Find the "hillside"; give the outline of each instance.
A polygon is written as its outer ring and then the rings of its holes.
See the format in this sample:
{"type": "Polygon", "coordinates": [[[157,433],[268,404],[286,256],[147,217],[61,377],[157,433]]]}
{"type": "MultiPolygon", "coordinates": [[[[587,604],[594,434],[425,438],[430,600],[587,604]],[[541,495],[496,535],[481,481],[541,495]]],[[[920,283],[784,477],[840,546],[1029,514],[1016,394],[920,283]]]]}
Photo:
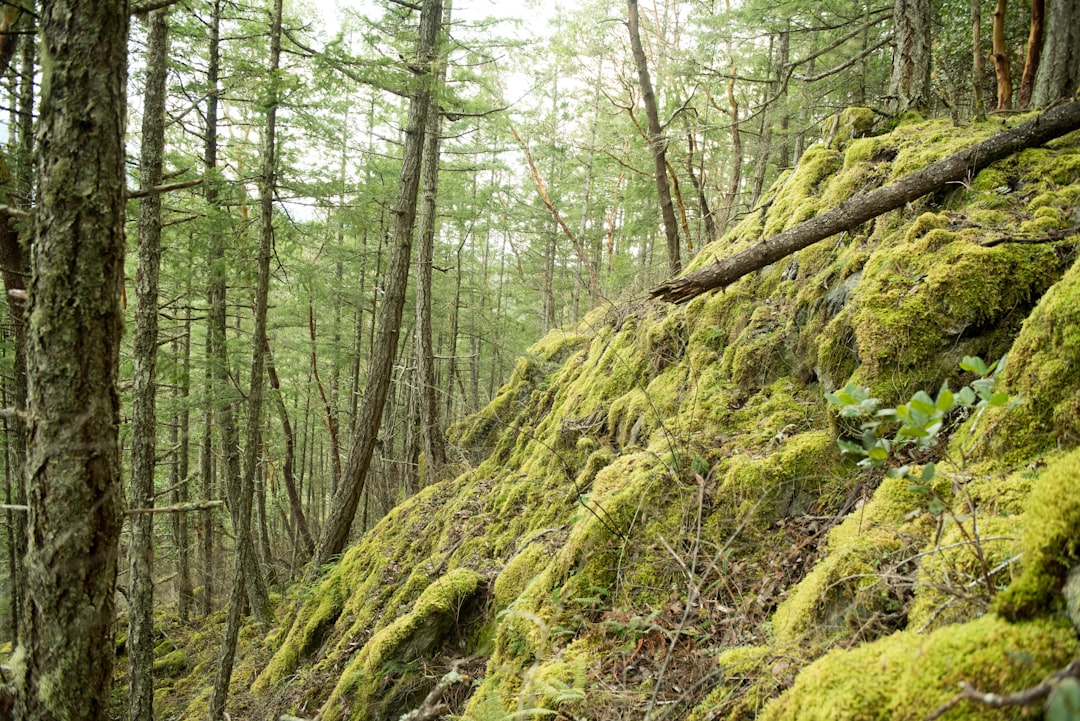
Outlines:
{"type": "MultiPolygon", "coordinates": [[[[1073,243],[987,243],[1080,225],[1080,133],[1028,150],[943,191],[680,307],[651,302],[614,305],[535,343],[490,406],[452,429],[461,472],[399,505],[310,587],[292,590],[279,607],[280,628],[245,628],[240,666],[234,676],[232,717],[393,719],[416,706],[454,664],[473,681],[450,686],[444,700],[463,718],[925,719],[966,681],[984,691],[1011,692],[1034,685],[1077,656],[1080,501],[1080,278],[1073,243]],[[937,447],[895,455],[891,463],[938,467],[929,489],[842,456],[835,441],[859,436],[858,423],[841,417],[824,396],[853,381],[887,407],[975,380],[959,366],[966,355],[992,360],[1008,354],[997,388],[1022,402],[977,413],[950,412],[937,447]],[[1068,575],[1074,588],[1068,610],[1060,591],[1068,575]]],[[[734,231],[698,253],[697,267],[827,210],[857,190],[882,186],[1001,129],[1000,119],[968,127],[912,120],[885,134],[865,138],[870,112],[846,111],[828,143],[815,144],[734,231]]],[[[204,718],[218,639],[181,630],[159,647],[160,718],[204,718]]],[[[1020,718],[1021,709],[993,710],[963,701],[942,718],[1020,718]]]]}

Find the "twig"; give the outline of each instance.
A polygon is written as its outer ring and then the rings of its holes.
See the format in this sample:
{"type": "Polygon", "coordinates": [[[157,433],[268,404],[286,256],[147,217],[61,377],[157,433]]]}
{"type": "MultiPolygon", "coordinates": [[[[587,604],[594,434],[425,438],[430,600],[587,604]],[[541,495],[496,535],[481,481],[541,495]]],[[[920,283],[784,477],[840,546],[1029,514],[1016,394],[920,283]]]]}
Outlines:
{"type": "Polygon", "coordinates": [[[441,701],[445,691],[455,684],[470,681],[469,677],[459,671],[459,666],[463,663],[463,659],[454,662],[453,668],[445,674],[427,696],[419,707],[401,716],[399,721],[432,721],[440,717],[448,711],[448,706],[441,701]]]}
{"type": "Polygon", "coordinates": [[[964,700],[971,700],[993,708],[1000,708],[1012,706],[1030,706],[1050,695],[1056,686],[1056,682],[1069,677],[1080,678],[1080,658],[1072,661],[1069,665],[1053,674],[1050,678],[1035,686],[1018,692],[1004,695],[980,692],[967,682],[960,683],[963,690],[928,716],[927,721],[934,721],[964,700]]]}

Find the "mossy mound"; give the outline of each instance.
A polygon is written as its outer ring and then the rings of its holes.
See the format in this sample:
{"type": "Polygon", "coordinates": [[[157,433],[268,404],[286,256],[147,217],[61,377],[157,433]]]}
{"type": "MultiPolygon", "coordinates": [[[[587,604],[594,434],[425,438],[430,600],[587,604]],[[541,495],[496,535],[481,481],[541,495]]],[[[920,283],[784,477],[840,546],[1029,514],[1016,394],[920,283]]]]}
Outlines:
{"type": "MultiPolygon", "coordinates": [[[[460,476],[425,489],[392,511],[310,587],[292,590],[289,622],[268,636],[249,637],[242,652],[248,675],[233,685],[240,702],[268,717],[285,712],[328,718],[394,718],[424,696],[457,657],[469,659],[473,683],[450,699],[452,712],[473,719],[548,717],[560,709],[578,718],[638,717],[651,707],[696,718],[922,718],[964,679],[991,691],[1015,690],[1065,663],[1077,646],[1059,615],[1058,591],[1077,559],[1072,505],[1055,506],[1060,522],[1040,536],[1035,519],[1055,505],[1053,488],[1072,488],[1074,453],[1046,461],[1053,447],[1077,444],[1075,414],[1068,416],[1080,390],[1075,350],[1077,271],[1071,253],[1047,244],[989,243],[1007,235],[1067,227],[1080,189],[1080,136],[1075,135],[1004,161],[956,186],[809,249],[684,306],[639,305],[594,311],[576,327],[553,332],[530,349],[488,408],[451,429],[468,462],[460,476]],[[930,492],[841,458],[824,394],[854,379],[889,406],[919,391],[971,381],[957,366],[964,354],[994,359],[1008,351],[1011,355],[1003,383],[1028,401],[1007,413],[948,418],[957,441],[901,461],[915,466],[937,460],[942,471],[930,492]],[[985,613],[991,604],[1020,623],[985,613]]],[[[959,129],[941,121],[905,123],[889,134],[867,137],[867,113],[840,115],[831,144],[814,146],[771,190],[765,207],[697,256],[694,268],[812,217],[861,189],[880,186],[995,132],[1001,121],[959,129]]]]}

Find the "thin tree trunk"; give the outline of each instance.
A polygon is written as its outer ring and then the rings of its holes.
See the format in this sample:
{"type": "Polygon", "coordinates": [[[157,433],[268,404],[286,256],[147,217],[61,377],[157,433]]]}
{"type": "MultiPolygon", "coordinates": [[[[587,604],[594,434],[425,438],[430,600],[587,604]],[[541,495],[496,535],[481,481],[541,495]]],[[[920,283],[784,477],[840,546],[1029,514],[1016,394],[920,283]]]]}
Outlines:
{"type": "Polygon", "coordinates": [[[997,0],[995,11],[993,15],[992,56],[997,82],[997,111],[1003,111],[1011,108],[1012,90],[1011,65],[1005,41],[1005,27],[1007,7],[1007,0],[997,0]]]}
{"type": "MultiPolygon", "coordinates": [[[[427,116],[422,158],[422,203],[420,211],[417,277],[416,346],[417,368],[416,374],[421,441],[421,448],[425,459],[423,484],[435,483],[446,462],[445,441],[439,421],[438,404],[432,331],[432,279],[439,173],[442,113],[432,107],[427,116]]],[[[438,42],[436,67],[433,72],[437,91],[444,83],[446,71],[444,42],[438,42]]],[[[450,0],[446,0],[440,23],[441,27],[449,27],[451,10],[450,0]]]]}
{"type": "Polygon", "coordinates": [[[302,504],[295,477],[295,435],[289,419],[288,411],[282,397],[280,383],[268,344],[266,350],[267,374],[281,420],[283,434],[285,439],[285,456],[283,464],[283,478],[290,506],[291,516],[307,558],[314,553],[315,548],[306,516],[302,504]]]}
{"type": "Polygon", "coordinates": [[[273,619],[268,597],[251,593],[252,584],[244,580],[252,574],[262,576],[254,552],[251,524],[252,506],[261,449],[262,410],[267,341],[267,311],[271,249],[273,241],[273,201],[276,184],[276,114],[279,101],[277,87],[280,62],[283,0],[274,0],[271,22],[269,76],[261,153],[262,163],[259,186],[260,204],[260,237],[254,315],[250,385],[247,402],[247,433],[243,473],[233,515],[236,525],[237,545],[235,573],[227,614],[225,634],[210,702],[210,720],[218,721],[223,718],[230,683],[243,608],[242,588],[246,585],[253,612],[260,623],[273,619]]]}
{"type": "MultiPolygon", "coordinates": [[[[138,508],[152,508],[155,496],[156,414],[156,382],[159,276],[161,260],[161,195],[154,193],[140,199],[139,206],[135,325],[133,337],[134,372],[132,398],[132,470],[130,504],[138,508]]],[[[131,587],[129,598],[128,647],[129,717],[132,721],[153,721],[153,514],[141,514],[132,518],[130,553],[131,587]]],[[[167,8],[149,13],[145,89],[141,132],[140,185],[144,188],[157,187],[162,181],[168,40],[167,8]]]]}
{"type": "Polygon", "coordinates": [[[393,253],[386,278],[385,293],[379,309],[378,338],[373,355],[367,388],[359,412],[356,437],[338,492],[333,498],[328,519],[318,545],[312,573],[342,551],[346,544],[373,455],[392,373],[393,360],[396,354],[409,272],[425,126],[432,99],[431,81],[442,7],[442,0],[424,0],[421,12],[416,66],[421,69],[410,103],[398,199],[395,215],[393,253]]]}
{"type": "Polygon", "coordinates": [[[1035,119],[947,157],[884,188],[850,198],[831,210],[719,262],[653,288],[649,294],[669,302],[683,303],[711,289],[725,287],[745,275],[781,259],[816,242],[857,226],[881,214],[901,207],[952,182],[960,180],[1020,150],[1038,145],[1080,128],[1080,100],[1053,107],[1035,119]]]}
{"type": "Polygon", "coordinates": [[[981,0],[969,0],[970,13],[972,29],[973,51],[973,67],[972,78],[974,102],[974,116],[976,120],[984,120],[986,116],[984,100],[982,90],[983,61],[981,37],[981,0]]]}
{"type": "Polygon", "coordinates": [[[42,49],[48,60],[42,67],[42,104],[37,128],[39,193],[35,219],[27,347],[29,452],[27,463],[29,530],[26,619],[15,671],[15,718],[40,721],[109,718],[114,657],[115,587],[124,504],[119,441],[120,405],[117,385],[123,316],[120,303],[124,261],[125,181],[124,127],[126,92],[128,8],[124,0],[52,0],[40,16],[42,49]]]}
{"type": "Polygon", "coordinates": [[[650,149],[654,160],[654,175],[667,244],[668,266],[669,273],[674,276],[680,272],[682,267],[676,218],[667,178],[666,148],[667,144],[660,124],[656,100],[639,31],[638,0],[627,0],[628,10],[628,23],[632,52],[636,66],[648,123],[650,149]]]}
{"type": "Polygon", "coordinates": [[[1031,0],[1031,8],[1029,34],[1026,57],[1020,88],[1020,107],[1025,110],[1029,108],[1032,98],[1036,76],[1040,64],[1043,41],[1045,10],[1045,0],[1031,0]]]}
{"type": "MultiPolygon", "coordinates": [[[[178,408],[174,416],[174,431],[171,438],[173,446],[177,448],[175,461],[172,466],[171,485],[173,489],[171,501],[175,506],[189,501],[190,408],[188,403],[190,390],[190,347],[191,321],[189,309],[183,324],[183,332],[173,345],[176,362],[180,369],[180,376],[175,398],[178,408]]],[[[177,555],[177,578],[178,614],[181,621],[188,622],[194,601],[190,567],[189,522],[187,513],[173,514],[173,537],[177,555]]]]}

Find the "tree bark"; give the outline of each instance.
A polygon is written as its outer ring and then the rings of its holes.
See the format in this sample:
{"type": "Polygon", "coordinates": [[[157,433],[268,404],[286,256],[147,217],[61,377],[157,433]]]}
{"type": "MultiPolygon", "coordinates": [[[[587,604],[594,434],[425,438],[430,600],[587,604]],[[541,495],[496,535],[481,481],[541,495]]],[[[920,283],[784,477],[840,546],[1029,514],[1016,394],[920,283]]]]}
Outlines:
{"type": "Polygon", "coordinates": [[[974,102],[974,118],[979,121],[984,120],[986,116],[984,99],[982,90],[983,60],[981,37],[981,0],[969,0],[969,5],[972,29],[973,52],[972,83],[974,102]]]}
{"type": "MultiPolygon", "coordinates": [[[[432,328],[432,273],[439,174],[442,115],[434,108],[428,112],[422,156],[422,201],[420,217],[417,276],[417,303],[416,331],[417,381],[421,442],[421,449],[425,457],[424,476],[420,481],[425,484],[435,483],[446,462],[445,442],[439,420],[432,328]]],[[[440,41],[436,49],[437,57],[434,78],[436,88],[441,88],[445,79],[446,68],[444,42],[440,41]]],[[[441,27],[449,27],[450,8],[448,0],[439,23],[441,27]]]]}
{"type": "Polygon", "coordinates": [[[711,289],[725,287],[743,276],[835,234],[855,227],[881,214],[900,207],[949,183],[958,181],[1022,149],[1038,145],[1080,128],[1080,100],[1057,106],[1025,124],[998,134],[989,139],[945,158],[884,188],[853,197],[827,212],[757,244],[724,260],[655,287],[649,293],[668,302],[683,303],[711,289]]]}
{"type": "Polygon", "coordinates": [[[931,73],[932,61],[931,38],[931,15],[930,0],[894,0],[894,41],[895,45],[890,82],[890,92],[898,112],[903,112],[910,108],[925,111],[931,106],[931,73]]]}
{"type": "Polygon", "coordinates": [[[1037,71],[1040,64],[1044,32],[1045,0],[1031,0],[1031,4],[1029,34],[1025,64],[1021,80],[1019,104],[1021,109],[1026,110],[1031,103],[1037,71]]]}
{"type": "Polygon", "coordinates": [[[1037,107],[1047,107],[1054,102],[1074,96],[1080,86],[1080,0],[1052,0],[1049,4],[1045,21],[1045,33],[1040,62],[1036,76],[1031,103],[1037,107]]]}
{"type": "Polygon", "coordinates": [[[992,50],[992,60],[994,65],[997,84],[997,102],[996,109],[1000,111],[1007,110],[1011,108],[1012,91],[1011,63],[1005,41],[1005,26],[1007,6],[1007,0],[997,0],[993,17],[992,50]]]}
{"type": "Polygon", "coordinates": [[[667,142],[660,124],[656,99],[649,72],[646,58],[640,38],[638,5],[637,0],[627,0],[629,32],[632,52],[636,66],[647,118],[650,150],[654,161],[654,175],[664,228],[667,247],[668,265],[670,275],[677,275],[681,270],[682,266],[677,224],[667,176],[666,148],[667,142]]]}
{"type": "MultiPolygon", "coordinates": [[[[209,239],[208,260],[210,275],[207,294],[208,310],[205,351],[206,359],[206,371],[205,384],[207,401],[204,411],[204,435],[201,448],[200,469],[203,497],[207,499],[213,498],[215,471],[212,437],[212,431],[217,414],[216,381],[218,377],[216,310],[218,294],[224,292],[222,280],[220,289],[218,278],[223,255],[221,233],[213,227],[209,239]]],[[[208,87],[205,112],[204,157],[205,200],[213,212],[218,203],[218,181],[216,175],[219,77],[220,31],[222,0],[214,0],[208,30],[208,62],[206,83],[208,87]]],[[[202,615],[209,615],[212,609],[214,573],[213,534],[214,516],[209,509],[200,514],[199,538],[202,560],[199,604],[202,615]]]]}
{"type": "Polygon", "coordinates": [[[431,105],[435,53],[442,9],[442,0],[424,0],[420,16],[416,66],[419,70],[409,108],[400,182],[394,222],[393,251],[386,277],[383,299],[378,311],[378,335],[373,352],[367,387],[359,410],[356,436],[338,491],[332,499],[329,515],[319,542],[310,575],[340,553],[346,545],[378,437],[382,414],[389,388],[400,334],[400,327],[408,281],[413,232],[416,218],[424,130],[431,105]]]}
{"type": "Polygon", "coordinates": [[[109,719],[114,655],[115,587],[124,504],[119,443],[120,404],[117,384],[123,315],[120,304],[124,256],[125,121],[128,15],[126,0],[51,0],[40,13],[43,62],[42,101],[37,131],[39,192],[35,220],[28,337],[29,529],[25,634],[14,670],[16,685],[15,718],[40,720],[109,719]]]}
{"type": "MultiPolygon", "coordinates": [[[[158,299],[161,256],[161,194],[151,194],[139,200],[135,325],[133,336],[132,446],[130,506],[138,508],[153,508],[155,495],[156,415],[156,382],[158,331],[158,299]]],[[[128,643],[129,718],[133,721],[153,721],[153,514],[143,514],[132,518],[130,552],[131,588],[129,598],[128,643]]],[[[162,181],[168,40],[167,8],[149,14],[146,67],[146,86],[144,94],[140,157],[140,186],[153,188],[162,181]]]]}
{"type": "MultiPolygon", "coordinates": [[[[182,335],[174,341],[173,348],[176,365],[181,369],[174,400],[177,405],[171,437],[172,444],[177,448],[175,460],[172,465],[171,485],[173,489],[171,499],[174,505],[186,504],[190,497],[189,487],[190,415],[189,403],[190,385],[190,351],[191,321],[190,310],[184,321],[182,335]]],[[[188,622],[194,601],[190,564],[189,519],[186,513],[173,514],[172,525],[173,541],[177,556],[177,572],[176,591],[178,599],[178,614],[182,622],[188,622]]]]}

